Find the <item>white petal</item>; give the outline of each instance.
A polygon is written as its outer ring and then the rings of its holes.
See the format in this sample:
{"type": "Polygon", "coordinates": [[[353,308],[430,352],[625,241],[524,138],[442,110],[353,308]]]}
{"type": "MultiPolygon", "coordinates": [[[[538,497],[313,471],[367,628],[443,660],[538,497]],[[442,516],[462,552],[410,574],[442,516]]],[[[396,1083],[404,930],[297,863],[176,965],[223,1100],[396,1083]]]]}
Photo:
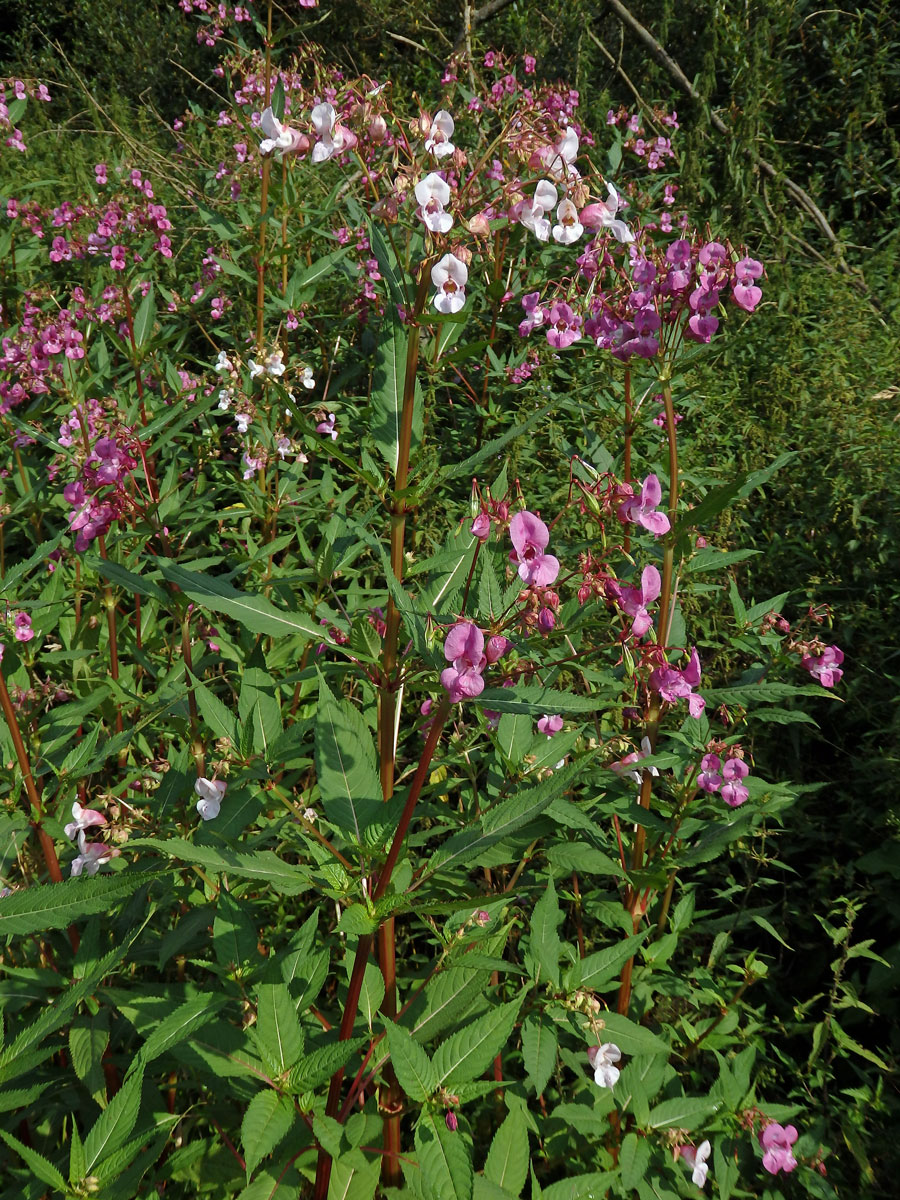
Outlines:
{"type": "Polygon", "coordinates": [[[335,108],[329,103],[323,103],[314,107],[311,113],[311,121],[317,133],[321,137],[330,136],[333,130],[336,118],[335,108]]]}
{"type": "Polygon", "coordinates": [[[539,208],[546,212],[551,209],[557,204],[558,198],[558,194],[556,186],[548,180],[542,180],[537,183],[534,195],[533,208],[539,208]]]}
{"type": "Polygon", "coordinates": [[[267,138],[276,139],[282,134],[283,128],[280,122],[275,117],[271,105],[262,112],[260,120],[260,127],[265,134],[267,138]]]}

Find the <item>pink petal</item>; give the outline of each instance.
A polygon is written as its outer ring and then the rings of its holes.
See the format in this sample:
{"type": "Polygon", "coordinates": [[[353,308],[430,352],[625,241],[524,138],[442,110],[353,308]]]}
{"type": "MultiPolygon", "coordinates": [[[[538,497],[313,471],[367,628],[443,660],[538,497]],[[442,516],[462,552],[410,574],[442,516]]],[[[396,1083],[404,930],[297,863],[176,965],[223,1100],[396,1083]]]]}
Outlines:
{"type": "Polygon", "coordinates": [[[549,544],[549,531],[544,522],[537,516],[527,511],[523,511],[516,514],[512,519],[510,526],[510,537],[520,557],[529,546],[542,550],[549,544]]]}

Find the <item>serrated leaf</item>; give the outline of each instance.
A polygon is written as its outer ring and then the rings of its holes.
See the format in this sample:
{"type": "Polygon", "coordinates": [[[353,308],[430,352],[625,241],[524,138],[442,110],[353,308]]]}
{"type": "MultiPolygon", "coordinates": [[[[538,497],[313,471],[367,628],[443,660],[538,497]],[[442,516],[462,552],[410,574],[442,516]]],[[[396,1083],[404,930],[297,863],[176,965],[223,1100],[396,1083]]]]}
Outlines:
{"type": "Polygon", "coordinates": [[[0,938],[16,935],[21,936],[50,929],[62,928],[84,917],[101,913],[108,914],[113,906],[130,895],[140,887],[161,878],[161,873],[156,871],[125,870],[114,875],[72,879],[56,884],[46,884],[40,887],[21,889],[6,897],[0,907],[0,938]]]}
{"type": "Polygon", "coordinates": [[[195,698],[202,718],[214,736],[218,739],[224,738],[229,741],[234,748],[238,747],[239,739],[234,714],[212,691],[195,676],[188,674],[191,680],[195,698]]]}
{"type": "Polygon", "coordinates": [[[151,337],[156,316],[156,304],[153,284],[149,289],[143,299],[134,318],[133,331],[135,344],[140,349],[151,337]]]}
{"type": "Polygon", "coordinates": [[[290,1085],[297,1092],[311,1091],[329,1079],[336,1071],[343,1069],[359,1048],[369,1040],[364,1037],[357,1037],[335,1042],[319,1047],[304,1055],[290,1073],[290,1085]]]}
{"type": "Polygon", "coordinates": [[[142,1070],[149,1063],[182,1042],[191,1039],[194,1033],[214,1018],[226,1001],[225,997],[204,995],[190,998],[153,1031],[141,1047],[137,1057],[132,1060],[128,1073],[138,1067],[142,1070]]]}
{"type": "Polygon", "coordinates": [[[198,865],[213,871],[222,871],[238,877],[258,879],[268,883],[283,895],[294,896],[305,890],[309,884],[309,879],[303,868],[286,863],[271,851],[240,852],[224,846],[214,847],[194,844],[180,838],[161,839],[151,838],[140,838],[129,842],[132,847],[150,846],[172,858],[198,865]]]}
{"type": "Polygon", "coordinates": [[[85,566],[120,587],[127,593],[139,595],[154,599],[167,606],[171,601],[170,595],[155,582],[116,563],[96,555],[86,554],[82,557],[85,566]]]}
{"type": "Polygon", "coordinates": [[[645,1176],[650,1154],[650,1149],[646,1138],[639,1138],[634,1132],[630,1132],[623,1139],[619,1157],[619,1166],[621,1174],[622,1183],[626,1189],[630,1190],[636,1187],[638,1182],[645,1176]]]}
{"type": "Polygon", "coordinates": [[[81,1016],[71,1025],[68,1035],[68,1046],[73,1068],[77,1076],[102,1107],[106,1105],[105,1080],[102,1065],[102,1056],[109,1042],[108,1011],[101,1008],[96,1015],[88,1013],[81,1016]]]}
{"type": "Polygon", "coordinates": [[[525,1068],[537,1094],[542,1094],[555,1068],[557,1055],[558,1036],[556,1026],[539,1015],[526,1017],[523,1023],[522,1032],[523,1055],[525,1068]]]}
{"type": "Polygon", "coordinates": [[[359,712],[347,701],[336,699],[320,676],[315,735],[315,758],[318,782],[328,820],[354,837],[361,846],[364,832],[382,810],[382,792],[371,734],[359,712]]]}
{"type": "Polygon", "coordinates": [[[25,1145],[15,1137],[0,1127],[0,1136],[23,1160],[36,1177],[43,1183],[56,1189],[65,1195],[69,1194],[65,1179],[59,1170],[45,1158],[30,1147],[25,1145]]]}
{"type": "Polygon", "coordinates": [[[263,596],[241,592],[224,580],[187,569],[169,560],[159,559],[158,563],[165,578],[176,585],[196,604],[234,619],[251,632],[276,638],[296,634],[310,641],[321,641],[322,630],[318,623],[305,614],[279,610],[263,596]]]}
{"type": "Polygon", "coordinates": [[[401,1086],[410,1098],[417,1101],[425,1101],[437,1090],[438,1080],[435,1067],[422,1047],[405,1028],[385,1019],[388,1046],[396,1075],[401,1086]]]}
{"type": "Polygon", "coordinates": [[[219,893],[213,925],[213,948],[218,964],[227,970],[249,967],[258,962],[260,957],[258,949],[258,927],[252,916],[250,905],[223,889],[219,893]]]}
{"type": "Polygon", "coordinates": [[[535,906],[532,914],[530,928],[530,945],[531,951],[539,966],[542,979],[558,987],[560,979],[559,965],[560,943],[558,928],[563,918],[552,879],[550,879],[543,895],[535,906]]]}
{"type": "Polygon", "coordinates": [[[241,1139],[248,1178],[262,1161],[284,1137],[294,1122],[295,1112],[293,1105],[287,1097],[280,1095],[272,1089],[265,1089],[254,1096],[245,1112],[241,1127],[241,1139]]]}
{"type": "Polygon", "coordinates": [[[140,1063],[134,1073],[129,1076],[98,1118],[84,1140],[85,1170],[87,1175],[94,1174],[98,1166],[126,1141],[134,1128],[140,1107],[144,1068],[140,1063]]]}
{"type": "Polygon", "coordinates": [[[451,1132],[441,1117],[437,1117],[429,1110],[421,1115],[415,1131],[415,1143],[425,1194],[429,1200],[473,1200],[474,1174],[470,1150],[459,1130],[451,1132]]]}
{"type": "MultiPolygon", "coordinates": [[[[376,352],[372,391],[372,422],[371,429],[377,448],[395,475],[398,467],[407,358],[410,351],[410,341],[406,331],[397,318],[385,323],[376,352]]],[[[421,439],[424,403],[417,376],[413,375],[414,388],[412,422],[412,447],[416,446],[421,439]]]]}
{"type": "Polygon", "coordinates": [[[599,988],[613,979],[628,960],[634,956],[649,934],[649,930],[645,930],[638,934],[629,936],[614,944],[587,956],[573,967],[568,985],[570,989],[581,987],[591,989],[599,988]]]}
{"type": "Polygon", "coordinates": [[[453,1034],[436,1049],[433,1061],[440,1085],[449,1085],[472,1081],[482,1074],[510,1039],[521,1004],[521,997],[509,1003],[499,1005],[453,1034]]]}
{"type": "Polygon", "coordinates": [[[508,1191],[514,1196],[519,1196],[525,1184],[529,1163],[529,1140],[524,1116],[521,1109],[513,1109],[494,1135],[484,1166],[485,1177],[508,1191]]]}
{"type": "Polygon", "coordinates": [[[627,1055],[652,1055],[669,1052],[669,1047],[662,1039],[644,1027],[617,1013],[604,1012],[599,1021],[602,1032],[602,1040],[613,1042],[627,1055]]]}
{"type": "Polygon", "coordinates": [[[712,1114],[722,1107],[721,1103],[706,1097],[695,1097],[683,1096],[662,1101],[651,1109],[648,1124],[651,1129],[672,1128],[682,1128],[689,1131],[697,1127],[712,1114]]]}
{"type": "Polygon", "coordinates": [[[472,701],[483,707],[502,713],[521,713],[540,718],[543,714],[594,713],[602,702],[595,697],[584,696],[539,685],[520,685],[513,688],[487,688],[472,701]]]}
{"type": "Polygon", "coordinates": [[[303,1051],[303,1038],[295,1006],[286,983],[264,983],[259,985],[257,993],[257,1021],[256,1030],[261,1044],[275,1062],[280,1073],[286,1071],[298,1061],[303,1051]]]}

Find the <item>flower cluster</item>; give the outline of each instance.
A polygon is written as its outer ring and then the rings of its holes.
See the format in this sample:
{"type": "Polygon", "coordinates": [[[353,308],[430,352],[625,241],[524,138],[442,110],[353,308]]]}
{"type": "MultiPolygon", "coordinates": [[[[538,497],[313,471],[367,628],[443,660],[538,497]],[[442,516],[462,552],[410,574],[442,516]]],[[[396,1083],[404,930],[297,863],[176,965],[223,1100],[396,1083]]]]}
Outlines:
{"type": "MultiPolygon", "coordinates": [[[[742,781],[749,775],[749,769],[743,758],[743,751],[738,747],[731,747],[724,764],[718,753],[711,751],[704,756],[701,762],[701,771],[697,779],[697,786],[707,794],[714,794],[718,792],[730,807],[739,807],[748,799],[749,791],[742,781]]],[[[725,750],[716,743],[714,747],[724,754],[725,750]]]]}
{"type": "Polygon", "coordinates": [[[70,872],[71,876],[78,876],[85,872],[89,875],[96,875],[100,867],[119,855],[120,851],[101,842],[86,842],[86,830],[107,825],[107,818],[95,810],[83,808],[77,801],[72,807],[73,821],[65,825],[66,836],[77,842],[79,853],[71,863],[70,872]]]}

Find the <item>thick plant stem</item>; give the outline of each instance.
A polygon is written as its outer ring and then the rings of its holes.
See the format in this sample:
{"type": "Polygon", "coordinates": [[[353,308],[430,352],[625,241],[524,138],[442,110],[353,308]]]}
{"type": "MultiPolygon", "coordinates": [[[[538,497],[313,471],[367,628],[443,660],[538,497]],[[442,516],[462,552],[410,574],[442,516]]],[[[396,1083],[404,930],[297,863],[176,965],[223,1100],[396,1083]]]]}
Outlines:
{"type": "MultiPolygon", "coordinates": [[[[260,218],[259,241],[256,263],[257,284],[256,307],[256,349],[260,355],[264,347],[264,322],[265,262],[268,198],[271,163],[271,158],[267,155],[262,161],[262,172],[260,202],[260,218]]],[[[266,104],[270,104],[272,29],[273,7],[272,0],[268,0],[267,15],[267,31],[265,47],[265,86],[266,104]]]]}
{"type": "MultiPolygon", "coordinates": [[[[676,426],[670,381],[666,376],[662,380],[669,454],[669,499],[668,514],[671,527],[664,549],[661,589],[659,600],[657,630],[657,645],[665,652],[671,620],[672,583],[674,558],[674,535],[679,485],[676,426]]],[[[630,958],[624,966],[620,980],[617,1007],[618,1013],[627,1014],[630,1002],[634,958],[630,958]]],[[[640,889],[633,884],[626,889],[624,904],[632,916],[634,933],[638,932],[643,915],[640,899],[640,889]]],[[[658,736],[661,706],[658,694],[653,693],[647,723],[647,735],[650,742],[651,752],[655,750],[658,736]]],[[[631,871],[638,872],[643,867],[646,842],[646,829],[639,824],[636,832],[632,854],[631,871]]],[[[643,771],[639,801],[641,807],[650,810],[653,778],[649,771],[643,771]]]]}
{"type": "MultiPolygon", "coordinates": [[[[372,896],[373,901],[377,903],[384,895],[388,887],[431,762],[449,713],[450,703],[445,699],[437,710],[409,790],[406,803],[372,896]]],[[[346,1040],[351,1036],[358,1008],[365,968],[372,950],[374,935],[364,935],[358,943],[339,1032],[339,1040],[346,1040]]],[[[318,1156],[314,1200],[327,1200],[332,1160],[327,1151],[320,1147],[318,1156]]],[[[326,1104],[326,1115],[338,1118],[341,1087],[345,1071],[342,1067],[332,1078],[326,1104]]]]}
{"type": "MultiPolygon", "coordinates": [[[[428,274],[423,268],[418,290],[414,320],[408,339],[394,492],[391,510],[391,569],[398,582],[402,580],[407,507],[405,493],[408,484],[420,336],[418,320],[425,302],[428,274]]],[[[380,779],[384,802],[391,800],[394,788],[395,758],[395,734],[399,698],[397,668],[400,616],[392,595],[390,595],[386,615],[386,628],[382,657],[378,712],[380,779]]],[[[384,1116],[383,1135],[384,1139],[383,1178],[386,1186],[399,1186],[402,1180],[400,1164],[400,1118],[403,1098],[391,1064],[384,1072],[385,1085],[378,1098],[384,1116]]],[[[385,988],[381,1011],[392,1021],[396,1015],[396,960],[394,919],[389,919],[377,932],[377,954],[385,988]]],[[[394,863],[384,865],[389,879],[394,863]]]]}

